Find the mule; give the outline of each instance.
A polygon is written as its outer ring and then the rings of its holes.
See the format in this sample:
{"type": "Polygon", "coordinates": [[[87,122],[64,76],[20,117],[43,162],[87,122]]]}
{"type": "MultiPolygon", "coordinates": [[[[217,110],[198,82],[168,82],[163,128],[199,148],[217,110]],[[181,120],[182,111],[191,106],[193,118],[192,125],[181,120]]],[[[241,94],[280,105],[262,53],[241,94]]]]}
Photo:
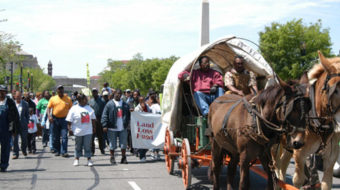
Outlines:
{"type": "Polygon", "coordinates": [[[314,97],[312,101],[313,107],[310,114],[312,118],[310,126],[306,132],[305,139],[305,146],[298,150],[294,150],[294,153],[284,150],[280,158],[277,162],[277,166],[279,170],[279,176],[281,180],[284,180],[287,168],[293,154],[295,161],[295,172],[293,178],[294,186],[299,187],[304,186],[306,179],[304,168],[307,156],[317,152],[321,154],[323,159],[323,168],[324,174],[321,183],[321,189],[325,190],[327,189],[331,189],[333,176],[333,168],[338,156],[339,152],[340,122],[340,57],[328,59],[324,57],[320,51],[319,52],[320,64],[315,65],[309,73],[309,79],[317,79],[313,85],[315,90],[310,90],[314,97]],[[328,126],[328,130],[322,129],[321,125],[328,126]],[[314,109],[315,114],[312,113],[314,109]]]}
{"type": "Polygon", "coordinates": [[[210,109],[208,117],[208,123],[213,133],[211,138],[212,148],[212,159],[210,173],[213,184],[215,189],[219,189],[219,176],[222,164],[226,154],[230,155],[230,161],[228,165],[227,185],[227,189],[232,189],[235,187],[233,183],[238,162],[240,166],[240,176],[239,189],[249,189],[249,171],[250,163],[258,158],[260,159],[262,165],[268,176],[267,189],[274,189],[276,177],[272,165],[272,159],[270,153],[270,147],[279,141],[282,134],[292,137],[288,143],[294,148],[300,148],[303,146],[306,123],[306,115],[310,108],[310,102],[308,97],[306,97],[306,91],[305,83],[297,88],[292,85],[289,85],[280,80],[280,85],[278,84],[269,87],[260,93],[257,97],[248,96],[244,98],[236,95],[225,95],[218,98],[210,105],[210,109]],[[250,108],[249,100],[252,99],[256,108],[250,108]]]}

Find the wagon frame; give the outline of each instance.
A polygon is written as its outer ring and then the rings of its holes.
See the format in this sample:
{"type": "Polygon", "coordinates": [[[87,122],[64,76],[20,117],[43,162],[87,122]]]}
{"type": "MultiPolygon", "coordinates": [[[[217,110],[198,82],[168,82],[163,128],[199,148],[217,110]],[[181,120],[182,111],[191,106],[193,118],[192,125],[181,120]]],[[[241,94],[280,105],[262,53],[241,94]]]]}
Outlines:
{"type": "MultiPolygon", "coordinates": [[[[275,74],[270,66],[265,60],[260,53],[259,53],[246,43],[252,42],[246,39],[233,36],[227,36],[200,48],[192,53],[177,60],[171,68],[165,81],[164,85],[162,105],[162,124],[166,127],[164,147],[164,151],[166,167],[169,174],[173,174],[176,160],[178,160],[178,168],[181,169],[183,182],[186,189],[190,188],[191,182],[191,172],[192,168],[203,166],[209,166],[212,159],[209,140],[205,133],[207,126],[207,121],[201,114],[193,98],[192,88],[190,85],[180,81],[177,77],[180,72],[184,70],[192,71],[198,68],[197,62],[200,57],[205,55],[209,57],[211,61],[211,68],[219,72],[224,76],[225,72],[231,69],[234,58],[237,54],[245,58],[245,68],[252,71],[256,74],[259,88],[260,89],[277,82],[274,78],[275,74]]],[[[264,178],[267,178],[266,174],[262,169],[258,167],[259,161],[254,161],[254,165],[250,169],[264,178]]],[[[296,189],[296,188],[279,180],[279,185],[285,189],[296,189]]],[[[229,160],[228,155],[224,160],[224,164],[228,166],[229,160]]]]}

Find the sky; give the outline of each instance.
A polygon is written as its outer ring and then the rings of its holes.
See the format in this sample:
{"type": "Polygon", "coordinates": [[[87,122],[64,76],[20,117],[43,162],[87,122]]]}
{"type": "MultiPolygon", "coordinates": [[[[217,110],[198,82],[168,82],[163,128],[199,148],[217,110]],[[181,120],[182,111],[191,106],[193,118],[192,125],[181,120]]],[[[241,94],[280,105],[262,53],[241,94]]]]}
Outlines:
{"type": "MultiPolygon", "coordinates": [[[[7,19],[7,22],[0,22],[0,31],[13,34],[16,41],[20,41],[23,50],[37,57],[39,65],[46,70],[48,61],[51,60],[53,64],[53,75],[73,77],[86,78],[86,63],[89,63],[90,72],[91,76],[99,74],[107,65],[107,59],[120,60],[130,60],[136,53],[141,53],[144,58],[165,58],[173,55],[181,57],[197,49],[200,43],[201,0],[47,0],[0,0],[0,19],[7,19]]],[[[321,19],[324,28],[328,28],[330,32],[333,53],[338,54],[340,47],[340,0],[240,0],[236,1],[226,0],[210,0],[210,42],[228,35],[233,35],[245,38],[258,44],[259,32],[264,31],[265,26],[269,26],[273,22],[285,23],[290,20],[302,18],[305,24],[314,23],[321,19]]]]}

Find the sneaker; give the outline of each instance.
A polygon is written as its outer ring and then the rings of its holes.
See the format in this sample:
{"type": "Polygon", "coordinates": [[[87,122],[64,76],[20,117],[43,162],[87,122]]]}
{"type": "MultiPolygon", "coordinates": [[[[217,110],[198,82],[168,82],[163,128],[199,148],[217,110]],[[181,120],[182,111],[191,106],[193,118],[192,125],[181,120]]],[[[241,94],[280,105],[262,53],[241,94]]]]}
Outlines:
{"type": "Polygon", "coordinates": [[[7,170],[7,168],[1,168],[0,172],[6,172],[7,170]]]}
{"type": "Polygon", "coordinates": [[[27,152],[23,152],[23,155],[26,156],[27,156],[27,152]]]}
{"type": "Polygon", "coordinates": [[[44,143],[43,144],[44,149],[46,146],[47,148],[47,143],[46,142],[44,143]]]}
{"type": "Polygon", "coordinates": [[[73,163],[73,166],[79,166],[79,160],[75,159],[73,163]]]}
{"type": "Polygon", "coordinates": [[[55,153],[55,156],[60,156],[60,153],[55,153]]]}
{"type": "Polygon", "coordinates": [[[110,163],[113,165],[117,164],[116,163],[115,158],[113,157],[110,158],[110,163]]]}
{"type": "Polygon", "coordinates": [[[123,164],[128,164],[126,157],[127,156],[123,157],[122,158],[120,163],[123,164]]]}
{"type": "Polygon", "coordinates": [[[12,159],[18,159],[19,156],[17,155],[13,155],[12,159]]]}
{"type": "Polygon", "coordinates": [[[64,153],[63,155],[62,153],[62,157],[67,158],[69,157],[68,153],[64,153]]]}
{"type": "Polygon", "coordinates": [[[93,163],[91,159],[89,160],[88,161],[87,166],[92,167],[93,165],[93,163]]]}
{"type": "Polygon", "coordinates": [[[144,157],[140,159],[141,164],[142,163],[145,163],[146,161],[146,157],[144,157]]]}

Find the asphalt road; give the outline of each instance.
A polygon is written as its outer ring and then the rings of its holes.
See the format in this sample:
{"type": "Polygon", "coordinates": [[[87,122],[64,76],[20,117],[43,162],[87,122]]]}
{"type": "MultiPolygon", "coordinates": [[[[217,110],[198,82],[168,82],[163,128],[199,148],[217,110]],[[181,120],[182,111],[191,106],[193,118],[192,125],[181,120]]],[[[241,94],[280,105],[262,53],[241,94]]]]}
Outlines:
{"type": "MultiPolygon", "coordinates": [[[[96,151],[96,156],[93,157],[94,165],[93,167],[86,166],[86,158],[80,158],[80,166],[76,167],[73,166],[74,142],[69,138],[69,158],[57,157],[50,153],[48,148],[43,149],[40,140],[37,141],[37,154],[33,155],[28,155],[25,159],[21,153],[19,159],[15,160],[10,160],[10,165],[7,173],[0,173],[0,189],[44,189],[55,190],[66,189],[115,189],[119,190],[123,189],[134,190],[165,190],[184,189],[181,176],[181,172],[175,166],[175,175],[169,175],[166,170],[164,160],[152,162],[148,151],[147,163],[140,163],[138,158],[128,153],[128,165],[119,164],[112,166],[109,161],[109,154],[101,155],[98,149],[96,151]]],[[[192,189],[212,189],[212,184],[208,180],[206,167],[192,169],[192,189]]],[[[251,189],[265,189],[266,181],[255,173],[251,173],[251,189]]],[[[333,178],[333,189],[340,189],[340,179],[333,178]]],[[[222,181],[226,178],[226,168],[224,168],[221,177],[222,181]]],[[[292,175],[293,169],[293,164],[291,164],[287,173],[292,175]]],[[[118,152],[116,161],[120,161],[120,154],[118,152]]],[[[224,182],[221,188],[225,188],[224,182]]]]}

